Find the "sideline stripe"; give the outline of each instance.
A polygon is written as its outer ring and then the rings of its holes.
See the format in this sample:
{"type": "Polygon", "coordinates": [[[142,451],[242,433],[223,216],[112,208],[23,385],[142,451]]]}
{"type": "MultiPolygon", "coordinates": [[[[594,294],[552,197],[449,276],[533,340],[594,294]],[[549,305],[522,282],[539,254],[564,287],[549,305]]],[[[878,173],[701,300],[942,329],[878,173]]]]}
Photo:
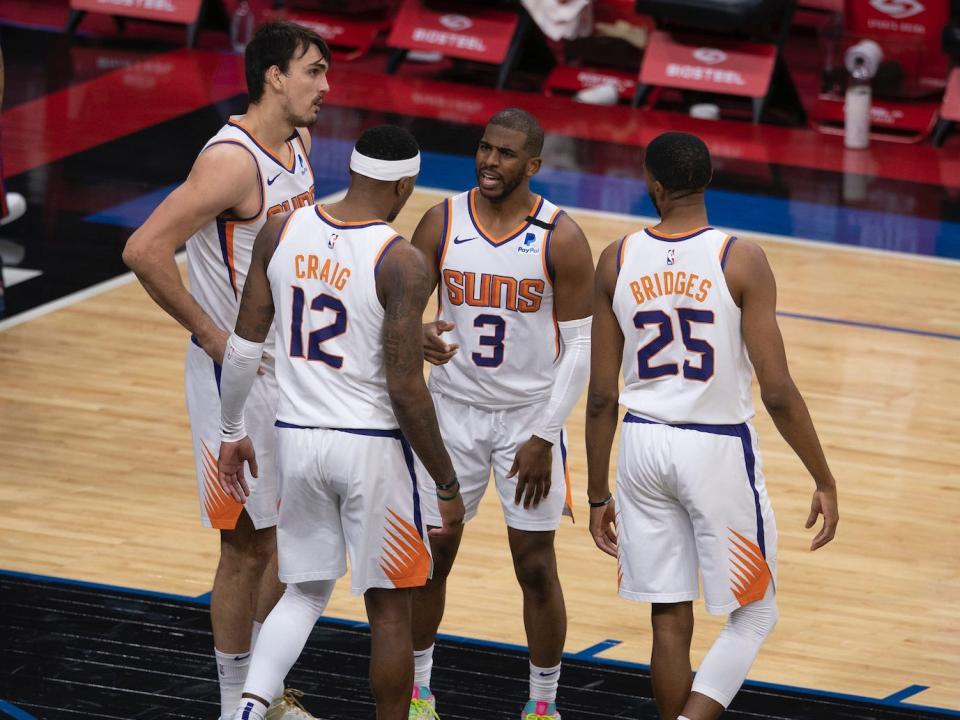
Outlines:
{"type": "MultiPolygon", "coordinates": [[[[815,702],[814,698],[832,699],[860,703],[876,704],[943,714],[950,717],[960,717],[960,710],[900,702],[902,698],[915,694],[927,686],[912,685],[890,696],[879,698],[767,682],[747,680],[743,685],[757,688],[783,691],[811,696],[811,701],[815,702]]],[[[199,602],[194,597],[113,585],[78,581],[51,576],[0,569],[0,576],[5,576],[89,588],[131,593],[143,596],[151,596],[161,599],[171,599],[189,602],[199,602]]],[[[529,649],[523,645],[484,640],[455,635],[440,633],[437,637],[474,646],[525,652],[529,649]]],[[[584,661],[629,669],[639,669],[649,672],[649,664],[603,658],[592,655],[584,661]]],[[[564,659],[583,660],[581,654],[589,651],[599,652],[619,643],[614,640],[606,640],[577,653],[564,652],[564,659]]],[[[369,627],[367,622],[323,616],[322,621],[343,627],[360,629],[369,627]]]]}

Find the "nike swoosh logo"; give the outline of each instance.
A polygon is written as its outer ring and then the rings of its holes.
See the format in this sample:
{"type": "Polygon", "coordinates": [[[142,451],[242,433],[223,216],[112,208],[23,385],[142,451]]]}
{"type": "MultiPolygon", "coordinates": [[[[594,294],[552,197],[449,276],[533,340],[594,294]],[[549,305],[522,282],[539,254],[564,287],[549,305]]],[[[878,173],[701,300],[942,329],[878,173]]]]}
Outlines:
{"type": "Polygon", "coordinates": [[[539,672],[540,677],[548,677],[556,674],[560,671],[556,671],[548,672],[539,672]]]}
{"type": "Polygon", "coordinates": [[[268,178],[267,182],[268,186],[272,185],[282,173],[282,171],[272,178],[268,178]]]}
{"type": "Polygon", "coordinates": [[[250,652],[246,654],[241,656],[235,656],[234,661],[239,661],[247,658],[250,657],[250,652]]]}
{"type": "Polygon", "coordinates": [[[461,239],[457,236],[453,239],[454,244],[460,244],[468,242],[477,239],[477,236],[466,238],[461,239]]]}

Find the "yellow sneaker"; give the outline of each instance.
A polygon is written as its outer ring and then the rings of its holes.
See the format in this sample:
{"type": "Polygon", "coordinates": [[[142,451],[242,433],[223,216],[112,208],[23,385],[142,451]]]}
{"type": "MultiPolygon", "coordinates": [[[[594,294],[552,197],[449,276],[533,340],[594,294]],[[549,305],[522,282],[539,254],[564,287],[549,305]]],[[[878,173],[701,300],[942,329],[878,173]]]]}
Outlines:
{"type": "Polygon", "coordinates": [[[281,697],[272,704],[266,713],[265,720],[317,720],[314,716],[308,712],[301,702],[304,692],[294,689],[286,688],[281,697]]]}

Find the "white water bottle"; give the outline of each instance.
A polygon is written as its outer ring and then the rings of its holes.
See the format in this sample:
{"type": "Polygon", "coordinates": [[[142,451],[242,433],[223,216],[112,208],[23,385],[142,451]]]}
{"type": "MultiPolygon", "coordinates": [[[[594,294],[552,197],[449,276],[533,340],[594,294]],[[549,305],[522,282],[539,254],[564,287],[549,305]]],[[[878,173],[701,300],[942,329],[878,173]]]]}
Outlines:
{"type": "Polygon", "coordinates": [[[863,149],[869,146],[871,104],[872,96],[870,82],[874,76],[882,59],[882,49],[873,41],[865,40],[848,49],[845,58],[845,64],[850,76],[844,102],[844,142],[846,147],[852,149],[863,149]]]}
{"type": "Polygon", "coordinates": [[[238,53],[244,53],[246,47],[252,37],[254,28],[254,22],[253,13],[247,1],[248,0],[240,0],[238,8],[234,13],[231,19],[230,32],[230,38],[232,49],[238,53]]]}

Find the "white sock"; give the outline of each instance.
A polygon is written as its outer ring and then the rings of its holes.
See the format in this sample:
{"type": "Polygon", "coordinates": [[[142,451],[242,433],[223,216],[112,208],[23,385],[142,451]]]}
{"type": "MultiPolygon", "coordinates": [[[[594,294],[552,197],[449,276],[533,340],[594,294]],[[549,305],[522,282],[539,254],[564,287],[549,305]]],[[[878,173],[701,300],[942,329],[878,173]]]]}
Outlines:
{"type": "Polygon", "coordinates": [[[433,645],[423,650],[414,650],[414,657],[415,671],[414,684],[418,687],[429,687],[431,682],[432,669],[433,665],[433,653],[435,645],[433,645]]]}
{"type": "Polygon", "coordinates": [[[333,580],[288,584],[283,595],[264,622],[243,692],[268,700],[273,698],[278,688],[282,688],[283,680],[298,658],[313,628],[326,606],[335,584],[333,580]]]}
{"type": "Polygon", "coordinates": [[[681,716],[678,716],[677,720],[691,720],[685,716],[679,715],[681,716]]]}
{"type": "Polygon", "coordinates": [[[555,702],[559,683],[561,664],[548,668],[537,667],[531,661],[530,666],[530,676],[529,681],[530,699],[553,703],[555,702]]]}
{"type": "Polygon", "coordinates": [[[221,716],[231,717],[239,704],[250,663],[251,655],[249,651],[237,654],[227,654],[215,649],[221,700],[221,716]]]}
{"type": "Polygon", "coordinates": [[[266,713],[268,708],[264,704],[257,700],[250,698],[243,698],[235,713],[231,716],[232,720],[265,720],[266,713]]]}

